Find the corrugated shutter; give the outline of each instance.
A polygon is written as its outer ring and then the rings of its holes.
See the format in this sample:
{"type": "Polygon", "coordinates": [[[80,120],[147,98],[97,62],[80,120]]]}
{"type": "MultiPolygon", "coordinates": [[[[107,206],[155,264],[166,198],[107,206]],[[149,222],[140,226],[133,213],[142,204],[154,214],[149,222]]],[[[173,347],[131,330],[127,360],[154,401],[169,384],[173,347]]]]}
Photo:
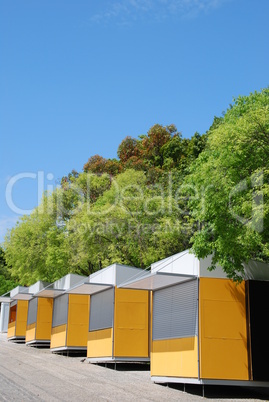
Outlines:
{"type": "Polygon", "coordinates": [[[30,325],[36,322],[37,320],[37,306],[38,300],[37,298],[33,298],[33,299],[29,301],[28,308],[28,314],[27,321],[27,325],[30,325]]]}
{"type": "Polygon", "coordinates": [[[68,294],[65,294],[55,298],[53,308],[53,314],[52,327],[55,327],[61,325],[67,324],[68,314],[68,294]]]}
{"type": "Polygon", "coordinates": [[[114,289],[108,289],[108,290],[101,292],[91,296],[90,307],[90,316],[89,331],[99,330],[100,329],[111,328],[113,324],[114,302],[114,289]]]}
{"type": "Polygon", "coordinates": [[[198,281],[195,279],[153,292],[153,340],[191,337],[197,335],[198,327],[198,281]]]}
{"type": "Polygon", "coordinates": [[[9,315],[9,304],[5,303],[2,303],[0,306],[1,311],[0,312],[0,332],[7,332],[8,327],[9,315]]]}

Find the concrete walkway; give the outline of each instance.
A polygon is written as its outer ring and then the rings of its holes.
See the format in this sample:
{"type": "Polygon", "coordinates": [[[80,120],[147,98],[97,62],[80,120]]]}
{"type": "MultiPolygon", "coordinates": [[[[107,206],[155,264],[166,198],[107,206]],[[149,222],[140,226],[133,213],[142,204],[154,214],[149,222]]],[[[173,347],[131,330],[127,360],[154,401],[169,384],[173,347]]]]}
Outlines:
{"type": "MultiPolygon", "coordinates": [[[[81,357],[67,357],[52,354],[48,349],[37,349],[28,347],[23,344],[14,344],[6,340],[6,334],[0,334],[0,401],[124,401],[203,401],[200,387],[189,387],[185,393],[181,390],[151,383],[149,371],[115,370],[90,364],[81,357]]],[[[222,387],[208,393],[206,400],[223,401],[233,400],[238,401],[246,400],[250,401],[266,399],[248,390],[233,390],[222,387]]]]}

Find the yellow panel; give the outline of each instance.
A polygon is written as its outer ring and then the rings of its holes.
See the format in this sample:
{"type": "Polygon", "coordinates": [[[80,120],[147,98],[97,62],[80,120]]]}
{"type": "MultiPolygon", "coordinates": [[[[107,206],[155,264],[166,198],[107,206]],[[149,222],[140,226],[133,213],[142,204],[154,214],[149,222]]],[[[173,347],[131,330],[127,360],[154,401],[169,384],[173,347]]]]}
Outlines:
{"type": "Polygon", "coordinates": [[[28,301],[22,300],[18,300],[17,306],[16,325],[16,336],[20,336],[25,337],[26,333],[27,322],[28,308],[28,301]]]}
{"type": "Polygon", "coordinates": [[[149,357],[149,295],[148,291],[121,289],[115,288],[115,319],[114,328],[115,332],[114,341],[114,357],[149,357]]]}
{"type": "Polygon", "coordinates": [[[107,329],[95,331],[88,332],[87,353],[87,357],[91,358],[100,357],[112,357],[112,328],[107,329]]]}
{"type": "Polygon", "coordinates": [[[53,303],[53,299],[47,298],[38,298],[37,318],[36,329],[36,339],[39,340],[48,340],[48,342],[51,338],[52,323],[53,303]]]}
{"type": "Polygon", "coordinates": [[[68,317],[67,336],[67,346],[80,347],[87,347],[87,343],[89,326],[89,318],[90,300],[90,296],[86,295],[69,295],[68,317]]]}
{"type": "Polygon", "coordinates": [[[52,328],[51,335],[51,339],[50,348],[53,349],[51,348],[65,347],[66,345],[66,324],[65,324],[63,325],[62,325],[52,328]]]}
{"type": "Polygon", "coordinates": [[[202,305],[203,311],[206,312],[203,319],[203,324],[202,329],[203,333],[203,337],[207,338],[216,339],[226,339],[241,340],[241,335],[244,331],[246,326],[246,322],[241,319],[241,312],[240,305],[235,301],[204,300],[203,299],[202,305]],[[227,325],[227,322],[231,321],[232,316],[236,325],[227,325]]]}
{"type": "Polygon", "coordinates": [[[12,321],[14,322],[12,322],[8,324],[8,328],[7,337],[8,339],[14,337],[15,335],[15,328],[16,322],[12,321]]]}
{"type": "Polygon", "coordinates": [[[151,366],[151,375],[154,376],[181,377],[198,378],[198,342],[197,337],[192,337],[188,338],[160,340],[152,341],[151,366]]]}
{"type": "Polygon", "coordinates": [[[25,341],[28,342],[33,341],[31,340],[35,340],[36,327],[36,323],[32,323],[34,324],[27,325],[26,333],[26,337],[25,341]]]}
{"type": "Polygon", "coordinates": [[[199,305],[200,323],[199,334],[200,332],[200,358],[201,378],[216,379],[245,380],[249,380],[248,367],[247,333],[245,298],[245,282],[238,285],[228,279],[200,278],[200,301],[199,305]]]}

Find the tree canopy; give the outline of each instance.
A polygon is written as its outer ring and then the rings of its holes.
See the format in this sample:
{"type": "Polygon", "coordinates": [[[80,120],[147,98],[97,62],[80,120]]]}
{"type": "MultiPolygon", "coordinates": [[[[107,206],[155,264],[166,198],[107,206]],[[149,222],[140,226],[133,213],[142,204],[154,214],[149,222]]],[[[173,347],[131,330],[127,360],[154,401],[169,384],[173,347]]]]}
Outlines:
{"type": "Polygon", "coordinates": [[[2,247],[0,247],[0,295],[4,294],[8,292],[12,289],[17,286],[17,284],[16,280],[12,280],[11,275],[7,267],[5,255],[5,253],[2,247]]]}
{"type": "Polygon", "coordinates": [[[268,201],[269,191],[268,177],[269,171],[269,89],[246,96],[238,97],[224,115],[223,119],[213,126],[209,132],[207,146],[190,168],[191,173],[186,181],[192,186],[193,193],[190,198],[189,207],[195,220],[199,222],[200,227],[194,234],[192,239],[193,249],[198,257],[202,258],[210,254],[213,255],[213,268],[216,263],[220,264],[229,276],[235,279],[241,279],[243,272],[243,263],[252,258],[268,262],[269,256],[269,213],[269,205],[268,201]]]}

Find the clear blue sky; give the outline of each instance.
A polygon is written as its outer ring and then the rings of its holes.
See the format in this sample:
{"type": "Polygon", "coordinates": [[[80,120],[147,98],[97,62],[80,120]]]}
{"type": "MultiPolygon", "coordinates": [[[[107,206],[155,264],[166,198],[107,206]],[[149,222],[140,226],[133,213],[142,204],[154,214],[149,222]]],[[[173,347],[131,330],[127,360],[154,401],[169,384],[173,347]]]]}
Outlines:
{"type": "Polygon", "coordinates": [[[81,171],[84,163],[95,153],[106,157],[116,157],[117,147],[126,135],[137,136],[148,131],[153,124],[175,124],[185,137],[190,137],[196,131],[203,133],[209,128],[215,115],[219,116],[239,94],[246,95],[269,85],[269,39],[268,26],[269,0],[160,0],[1,0],[0,5],[0,130],[1,137],[0,174],[0,243],[7,229],[13,225],[20,214],[20,210],[30,210],[39,203],[36,174],[43,171],[46,179],[43,187],[56,185],[57,180],[74,169],[81,171]],[[13,208],[7,205],[5,194],[7,184],[11,178],[22,173],[22,179],[10,186],[13,208]]]}

